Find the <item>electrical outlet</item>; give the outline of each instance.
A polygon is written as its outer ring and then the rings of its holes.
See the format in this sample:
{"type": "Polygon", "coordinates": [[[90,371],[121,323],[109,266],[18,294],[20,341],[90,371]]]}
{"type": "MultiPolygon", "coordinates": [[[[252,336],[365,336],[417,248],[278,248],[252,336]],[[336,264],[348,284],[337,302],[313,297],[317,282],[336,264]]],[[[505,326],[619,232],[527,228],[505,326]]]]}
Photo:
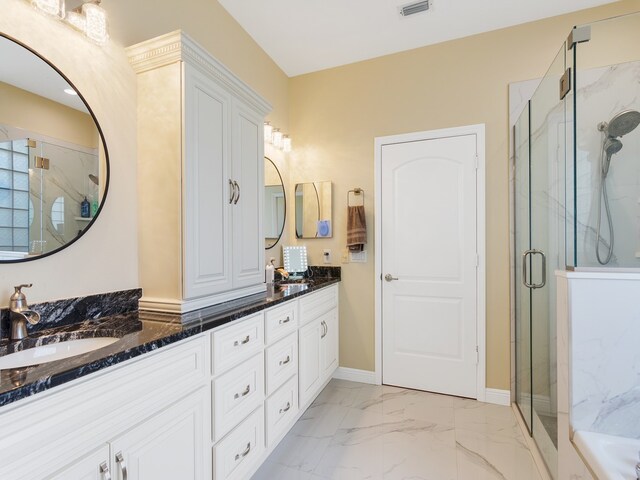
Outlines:
{"type": "Polygon", "coordinates": [[[331,250],[329,249],[324,249],[323,252],[323,258],[324,264],[331,264],[332,259],[331,258],[331,250]]]}

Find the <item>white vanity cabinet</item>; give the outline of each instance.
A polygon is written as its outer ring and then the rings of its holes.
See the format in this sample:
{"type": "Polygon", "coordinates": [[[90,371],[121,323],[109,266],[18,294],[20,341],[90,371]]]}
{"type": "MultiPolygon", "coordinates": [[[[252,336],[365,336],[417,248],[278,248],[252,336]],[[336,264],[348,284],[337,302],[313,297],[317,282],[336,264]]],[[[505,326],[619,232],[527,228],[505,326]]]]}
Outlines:
{"type": "Polygon", "coordinates": [[[330,379],[338,365],[338,285],[333,285],[285,302],[152,352],[0,408],[0,479],[21,480],[243,480],[251,477],[292,427],[330,379]]]}
{"type": "Polygon", "coordinates": [[[210,478],[210,411],[211,399],[208,384],[210,372],[208,368],[209,344],[205,335],[199,335],[108,369],[3,407],[0,411],[0,478],[14,480],[57,479],[62,480],[91,479],[135,480],[180,478],[186,480],[204,480],[210,478]]]}
{"type": "Polygon", "coordinates": [[[299,331],[299,387],[300,405],[306,408],[313,400],[331,377],[338,366],[339,335],[338,330],[338,287],[335,285],[304,297],[300,298],[300,314],[302,325],[299,331]]]}
{"type": "Polygon", "coordinates": [[[208,447],[206,437],[203,433],[205,412],[208,405],[204,390],[201,389],[106,444],[97,450],[65,467],[46,479],[55,480],[105,480],[109,478],[113,480],[156,480],[164,478],[178,478],[188,480],[204,480],[209,478],[203,458],[208,447]]]}
{"type": "Polygon", "coordinates": [[[140,302],[141,307],[150,310],[185,312],[240,297],[264,291],[264,237],[262,229],[264,163],[263,158],[263,124],[270,105],[186,35],[177,31],[130,47],[127,51],[138,80],[138,143],[140,276],[144,294],[140,302]]]}

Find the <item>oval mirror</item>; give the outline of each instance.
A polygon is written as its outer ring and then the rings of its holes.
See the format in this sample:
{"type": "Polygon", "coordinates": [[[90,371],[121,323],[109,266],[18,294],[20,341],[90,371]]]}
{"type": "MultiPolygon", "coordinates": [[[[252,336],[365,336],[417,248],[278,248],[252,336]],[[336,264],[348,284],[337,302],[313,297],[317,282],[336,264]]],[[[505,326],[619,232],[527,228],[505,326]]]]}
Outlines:
{"type": "Polygon", "coordinates": [[[286,198],[284,186],[281,174],[273,161],[269,157],[265,157],[265,186],[264,209],[264,220],[265,249],[273,248],[277,244],[281,237],[284,230],[286,215],[286,198]]]}
{"type": "Polygon", "coordinates": [[[77,90],[59,70],[34,51],[19,42],[0,34],[0,155],[0,262],[16,262],[34,260],[54,253],[70,245],[85,233],[98,216],[106,197],[109,178],[109,167],[107,150],[103,135],[93,113],[77,90]]]}

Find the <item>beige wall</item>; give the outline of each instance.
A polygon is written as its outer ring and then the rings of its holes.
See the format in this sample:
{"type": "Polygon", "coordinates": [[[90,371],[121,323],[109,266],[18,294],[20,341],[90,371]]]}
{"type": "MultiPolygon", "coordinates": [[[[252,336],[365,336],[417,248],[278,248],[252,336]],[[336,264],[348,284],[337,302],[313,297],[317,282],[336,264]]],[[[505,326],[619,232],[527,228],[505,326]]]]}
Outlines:
{"type": "Polygon", "coordinates": [[[37,133],[90,148],[97,148],[98,134],[93,121],[90,115],[5,83],[0,82],[0,124],[16,127],[33,133],[37,133]]]}
{"type": "Polygon", "coordinates": [[[506,390],[510,388],[510,358],[508,156],[508,83],[543,76],[573,26],[579,24],[640,9],[640,0],[631,0],[487,33],[293,78],[290,91],[292,137],[295,142],[291,163],[291,183],[330,178],[334,183],[334,239],[306,240],[312,264],[321,263],[322,249],[331,248],[334,253],[334,264],[338,264],[346,241],[345,222],[346,191],[357,186],[365,188],[368,231],[368,263],[343,265],[343,281],[341,285],[341,334],[340,357],[342,366],[370,370],[374,369],[374,344],[373,179],[374,137],[480,123],[486,124],[487,338],[487,387],[506,390]]]}

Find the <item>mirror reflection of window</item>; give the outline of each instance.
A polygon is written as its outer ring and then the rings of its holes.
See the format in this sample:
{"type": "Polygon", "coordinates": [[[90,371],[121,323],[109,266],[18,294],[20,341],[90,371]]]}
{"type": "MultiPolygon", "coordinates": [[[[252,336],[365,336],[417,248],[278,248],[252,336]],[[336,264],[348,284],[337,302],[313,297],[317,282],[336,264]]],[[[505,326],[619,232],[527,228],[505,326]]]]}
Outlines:
{"type": "Polygon", "coordinates": [[[54,227],[58,233],[63,234],[64,232],[64,217],[65,213],[64,202],[64,197],[57,197],[53,203],[51,209],[51,220],[54,227]]]}
{"type": "Polygon", "coordinates": [[[27,252],[29,244],[29,192],[28,155],[26,139],[0,142],[0,250],[5,251],[27,252]]]}

